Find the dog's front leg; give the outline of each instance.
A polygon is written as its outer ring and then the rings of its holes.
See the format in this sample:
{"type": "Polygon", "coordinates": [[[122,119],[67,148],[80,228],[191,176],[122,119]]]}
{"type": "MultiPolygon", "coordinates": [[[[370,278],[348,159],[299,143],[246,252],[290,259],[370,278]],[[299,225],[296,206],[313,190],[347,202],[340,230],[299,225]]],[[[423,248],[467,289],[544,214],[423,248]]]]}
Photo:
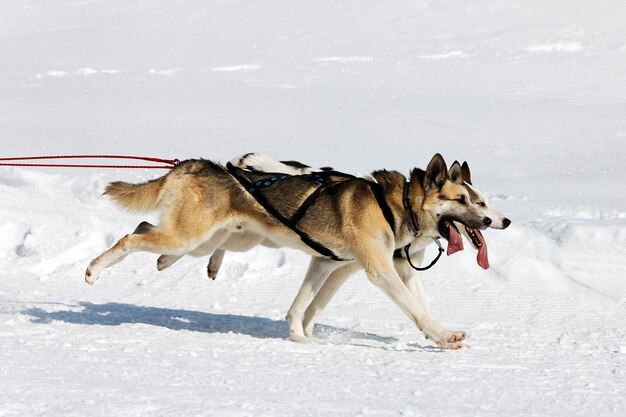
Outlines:
{"type": "Polygon", "coordinates": [[[290,308],[286,317],[289,323],[290,338],[294,341],[303,341],[306,337],[303,328],[302,320],[305,311],[328,277],[334,270],[341,266],[341,263],[327,258],[312,257],[310,264],[303,282],[290,308]]]}
{"type": "MultiPolygon", "coordinates": [[[[466,339],[468,335],[465,331],[459,330],[448,330],[433,320],[427,299],[424,292],[422,281],[420,276],[420,272],[414,270],[405,259],[394,259],[394,267],[400,276],[406,286],[424,310],[429,320],[433,323],[433,327],[441,334],[444,340],[459,342],[466,339]]],[[[424,255],[423,250],[412,255],[412,263],[420,265],[424,255]]]]}
{"type": "Polygon", "coordinates": [[[433,340],[440,347],[446,349],[457,349],[468,346],[456,340],[456,336],[447,334],[441,327],[430,318],[427,312],[403,282],[401,278],[393,266],[391,258],[388,263],[370,269],[366,271],[369,280],[391,298],[402,310],[408,316],[412,319],[419,329],[423,331],[427,339],[433,340]]]}

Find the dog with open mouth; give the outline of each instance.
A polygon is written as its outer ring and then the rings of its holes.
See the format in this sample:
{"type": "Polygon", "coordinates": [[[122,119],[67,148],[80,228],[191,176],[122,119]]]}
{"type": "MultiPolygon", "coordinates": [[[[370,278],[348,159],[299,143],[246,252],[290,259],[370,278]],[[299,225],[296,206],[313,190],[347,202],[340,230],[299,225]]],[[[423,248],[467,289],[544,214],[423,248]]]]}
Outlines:
{"type": "Polygon", "coordinates": [[[412,260],[418,260],[427,245],[441,238],[454,240],[458,234],[453,227],[454,222],[475,230],[487,228],[493,221],[471,203],[467,187],[452,180],[462,175],[461,165],[454,163],[449,172],[442,156],[436,153],[425,170],[413,169],[408,178],[396,171],[375,171],[370,178],[350,178],[334,182],[331,177],[342,173],[331,172],[326,175],[270,175],[241,169],[229,163],[225,166],[205,160],[185,160],[164,176],[142,184],[110,183],[105,192],[121,206],[134,211],[160,211],[160,224],[156,226],[145,222],[91,262],[85,274],[86,281],[92,285],[106,268],[117,263],[133,252],[144,251],[160,254],[158,269],[164,269],[184,255],[205,256],[218,250],[245,251],[259,244],[270,247],[292,247],[312,255],[309,271],[287,315],[292,340],[305,339],[306,312],[324,305],[353,269],[364,268],[369,279],[406,313],[424,334],[442,348],[453,349],[464,347],[465,332],[447,330],[432,319],[419,284],[406,271],[408,260],[393,255],[402,247],[412,260]]]}

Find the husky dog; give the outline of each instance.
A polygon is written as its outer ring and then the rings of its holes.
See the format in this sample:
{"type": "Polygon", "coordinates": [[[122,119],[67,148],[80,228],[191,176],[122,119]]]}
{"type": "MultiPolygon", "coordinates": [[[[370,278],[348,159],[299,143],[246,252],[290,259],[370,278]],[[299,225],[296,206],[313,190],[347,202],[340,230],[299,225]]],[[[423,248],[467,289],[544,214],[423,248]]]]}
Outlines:
{"type": "Polygon", "coordinates": [[[266,173],[247,172],[229,164],[225,166],[205,160],[185,160],[164,176],[139,185],[113,181],[104,191],[123,207],[137,211],[160,211],[160,224],[155,226],[143,221],[137,228],[91,262],[84,277],[92,285],[105,268],[121,261],[131,252],[144,251],[161,254],[157,267],[164,269],[184,255],[205,256],[218,250],[245,251],[259,244],[270,247],[290,247],[304,251],[313,257],[308,273],[288,314],[291,339],[302,340],[305,336],[303,325],[310,331],[306,315],[310,308],[325,305],[336,289],[355,268],[363,268],[369,279],[399,306],[429,338],[442,348],[453,349],[464,347],[465,332],[447,330],[433,320],[425,304],[419,302],[421,289],[407,274],[399,274],[397,269],[407,268],[405,260],[394,259],[394,251],[411,244],[410,258],[418,258],[433,239],[460,240],[455,222],[473,230],[486,229],[494,221],[472,203],[468,189],[458,181],[462,174],[460,163],[453,164],[449,173],[442,155],[435,154],[425,170],[413,169],[408,178],[395,171],[375,171],[370,179],[355,177],[323,184],[305,175],[268,177],[266,173]]]}

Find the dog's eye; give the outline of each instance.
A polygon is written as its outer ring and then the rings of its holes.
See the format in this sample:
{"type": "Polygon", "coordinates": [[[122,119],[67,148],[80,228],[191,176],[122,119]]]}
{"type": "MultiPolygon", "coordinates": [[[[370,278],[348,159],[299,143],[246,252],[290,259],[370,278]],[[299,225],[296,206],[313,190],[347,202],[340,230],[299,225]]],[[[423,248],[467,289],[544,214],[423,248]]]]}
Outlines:
{"type": "Polygon", "coordinates": [[[464,205],[466,204],[466,200],[465,196],[461,196],[461,197],[455,200],[457,202],[464,205]]]}
{"type": "Polygon", "coordinates": [[[486,207],[486,203],[482,202],[478,202],[477,205],[481,207],[486,207]]]}

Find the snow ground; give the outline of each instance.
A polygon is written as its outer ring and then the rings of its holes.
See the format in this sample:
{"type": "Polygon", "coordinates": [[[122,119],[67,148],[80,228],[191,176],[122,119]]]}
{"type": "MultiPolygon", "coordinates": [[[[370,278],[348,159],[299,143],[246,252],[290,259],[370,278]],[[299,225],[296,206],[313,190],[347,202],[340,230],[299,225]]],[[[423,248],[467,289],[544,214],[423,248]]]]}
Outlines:
{"type": "Polygon", "coordinates": [[[156,273],[154,256],[139,254],[105,272],[93,288],[82,282],[88,261],[145,218],[121,212],[99,194],[110,180],[140,181],[162,173],[151,171],[91,171],[0,168],[0,416],[164,415],[271,416],[310,415],[427,415],[621,416],[626,405],[626,204],[623,161],[626,156],[626,49],[623,2],[505,1],[290,2],[279,1],[57,1],[0,2],[0,156],[107,153],[224,160],[251,150],[362,174],[380,168],[403,170],[426,164],[434,152],[470,162],[475,183],[491,195],[492,203],[514,220],[509,230],[487,232],[492,269],[481,271],[469,250],[445,259],[423,277],[436,319],[469,332],[472,349],[447,353],[433,347],[387,298],[357,273],[320,317],[315,339],[301,345],[288,341],[284,316],[306,271],[307,257],[295,251],[258,248],[247,253],[227,255],[217,281],[204,278],[205,260],[186,259],[163,273],[156,273]]]}

